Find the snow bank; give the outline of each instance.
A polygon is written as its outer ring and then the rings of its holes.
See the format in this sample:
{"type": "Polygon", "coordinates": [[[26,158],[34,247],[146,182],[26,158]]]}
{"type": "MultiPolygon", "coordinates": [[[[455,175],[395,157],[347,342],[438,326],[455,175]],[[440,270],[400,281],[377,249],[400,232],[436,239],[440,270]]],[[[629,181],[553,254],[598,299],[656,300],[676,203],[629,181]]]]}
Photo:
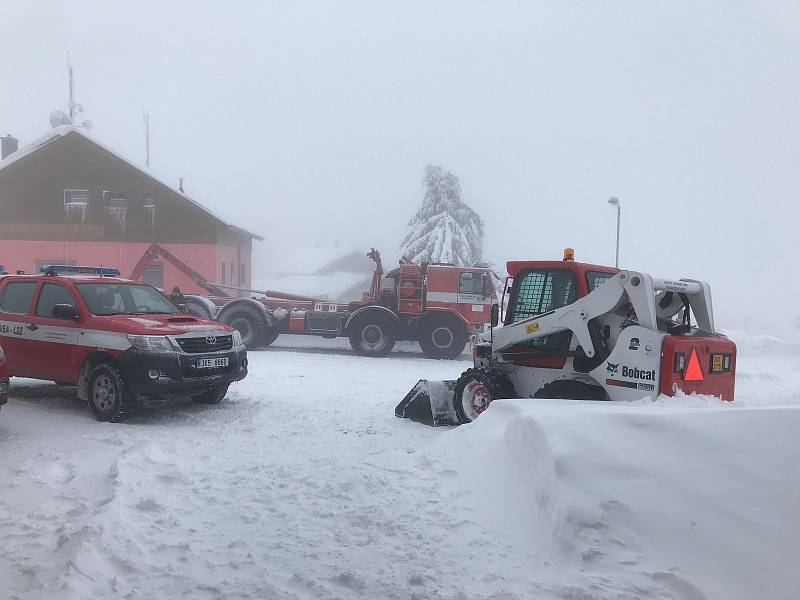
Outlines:
{"type": "Polygon", "coordinates": [[[449,504],[468,521],[482,524],[535,557],[525,568],[539,570],[542,581],[564,598],[667,598],[745,600],[763,597],[767,586],[771,599],[797,599],[800,592],[795,576],[800,527],[797,509],[800,504],[800,446],[796,442],[800,421],[800,407],[741,408],[694,397],[698,407],[653,405],[551,401],[498,401],[472,425],[461,427],[435,441],[427,459],[442,475],[449,504]]]}

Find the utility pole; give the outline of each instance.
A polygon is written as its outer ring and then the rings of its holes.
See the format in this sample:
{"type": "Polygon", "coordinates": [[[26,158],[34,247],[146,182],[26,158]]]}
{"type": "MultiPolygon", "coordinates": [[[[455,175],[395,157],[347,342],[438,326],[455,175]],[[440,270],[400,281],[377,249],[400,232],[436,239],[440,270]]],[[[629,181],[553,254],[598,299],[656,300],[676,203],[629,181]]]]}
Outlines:
{"type": "Polygon", "coordinates": [[[150,122],[149,113],[144,111],[145,136],[146,148],[146,159],[145,163],[148,168],[150,167],[150,122]]]}
{"type": "Polygon", "coordinates": [[[616,239],[616,241],[615,267],[619,269],[619,255],[620,233],[621,207],[619,201],[616,197],[613,197],[608,200],[609,205],[616,207],[617,211],[616,239]]]}
{"type": "Polygon", "coordinates": [[[68,114],[71,124],[75,124],[75,116],[76,104],[74,101],[74,76],[69,53],[67,53],[68,75],[68,89],[69,95],[68,114]]]}

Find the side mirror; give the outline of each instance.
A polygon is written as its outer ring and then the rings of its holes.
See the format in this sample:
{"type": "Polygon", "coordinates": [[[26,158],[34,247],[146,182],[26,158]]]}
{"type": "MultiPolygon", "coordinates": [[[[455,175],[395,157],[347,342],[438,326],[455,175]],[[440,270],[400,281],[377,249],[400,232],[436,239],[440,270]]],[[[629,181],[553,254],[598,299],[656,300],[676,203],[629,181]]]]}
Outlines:
{"type": "Polygon", "coordinates": [[[70,304],[56,304],[52,310],[52,317],[57,319],[74,321],[77,320],[79,316],[75,307],[70,304]]]}
{"type": "Polygon", "coordinates": [[[491,313],[491,323],[492,327],[497,327],[499,322],[499,304],[492,304],[491,313]]]}

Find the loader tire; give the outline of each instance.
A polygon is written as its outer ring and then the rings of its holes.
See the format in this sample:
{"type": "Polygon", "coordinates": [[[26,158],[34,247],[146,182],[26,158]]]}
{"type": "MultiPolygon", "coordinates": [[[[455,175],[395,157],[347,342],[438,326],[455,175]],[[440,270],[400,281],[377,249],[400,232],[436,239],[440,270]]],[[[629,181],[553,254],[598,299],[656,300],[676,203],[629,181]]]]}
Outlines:
{"type": "Polygon", "coordinates": [[[460,424],[469,423],[475,420],[480,414],[486,410],[491,402],[498,399],[516,397],[516,392],[512,383],[502,372],[492,369],[471,368],[463,373],[459,378],[454,389],[453,400],[453,407],[460,424]]]}
{"type": "Polygon", "coordinates": [[[395,323],[388,316],[378,313],[368,313],[354,320],[348,327],[349,339],[352,348],[358,355],[379,357],[387,355],[395,345],[397,330],[395,323]]]}
{"type": "Polygon", "coordinates": [[[226,315],[224,323],[239,331],[242,337],[242,340],[248,350],[256,348],[261,344],[260,339],[268,328],[265,318],[258,309],[252,306],[243,305],[239,307],[229,315],[226,315]]]}
{"type": "Polygon", "coordinates": [[[462,353],[470,336],[463,323],[451,315],[433,315],[424,319],[420,327],[418,340],[425,356],[429,358],[440,359],[454,359],[462,353]]]}
{"type": "Polygon", "coordinates": [[[572,380],[556,380],[547,384],[533,394],[533,398],[587,400],[607,400],[608,397],[602,387],[572,380]]]}

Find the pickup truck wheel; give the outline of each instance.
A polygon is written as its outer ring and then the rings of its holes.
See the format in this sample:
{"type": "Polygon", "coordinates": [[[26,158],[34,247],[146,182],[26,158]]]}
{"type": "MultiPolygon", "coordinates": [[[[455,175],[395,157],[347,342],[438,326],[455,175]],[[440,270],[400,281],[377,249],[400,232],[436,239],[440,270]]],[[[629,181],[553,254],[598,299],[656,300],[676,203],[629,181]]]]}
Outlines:
{"type": "Polygon", "coordinates": [[[121,371],[114,365],[107,363],[101,363],[91,369],[88,379],[88,404],[98,421],[111,422],[121,422],[134,410],[134,397],[128,389],[127,383],[121,371]]]}
{"type": "Polygon", "coordinates": [[[242,341],[248,349],[253,349],[264,343],[260,339],[265,332],[267,327],[263,314],[260,313],[258,309],[251,306],[242,306],[226,317],[224,323],[239,331],[242,337],[242,341]]]}
{"type": "Polygon", "coordinates": [[[209,388],[201,394],[196,395],[191,397],[196,402],[206,404],[219,404],[225,397],[229,387],[227,384],[222,386],[215,386],[209,388]]]}
{"type": "Polygon", "coordinates": [[[455,386],[453,398],[453,408],[461,424],[470,423],[486,410],[492,401],[503,398],[514,398],[516,394],[513,384],[502,372],[492,369],[471,368],[461,374],[455,386]]]}
{"type": "Polygon", "coordinates": [[[453,316],[445,316],[433,315],[424,319],[420,328],[418,341],[426,357],[437,359],[453,359],[462,353],[466,345],[469,335],[467,330],[463,323],[453,316]]]}
{"type": "Polygon", "coordinates": [[[364,356],[385,356],[391,351],[395,344],[397,332],[395,324],[389,317],[382,314],[366,314],[356,319],[348,328],[351,347],[358,354],[364,356]]]}

